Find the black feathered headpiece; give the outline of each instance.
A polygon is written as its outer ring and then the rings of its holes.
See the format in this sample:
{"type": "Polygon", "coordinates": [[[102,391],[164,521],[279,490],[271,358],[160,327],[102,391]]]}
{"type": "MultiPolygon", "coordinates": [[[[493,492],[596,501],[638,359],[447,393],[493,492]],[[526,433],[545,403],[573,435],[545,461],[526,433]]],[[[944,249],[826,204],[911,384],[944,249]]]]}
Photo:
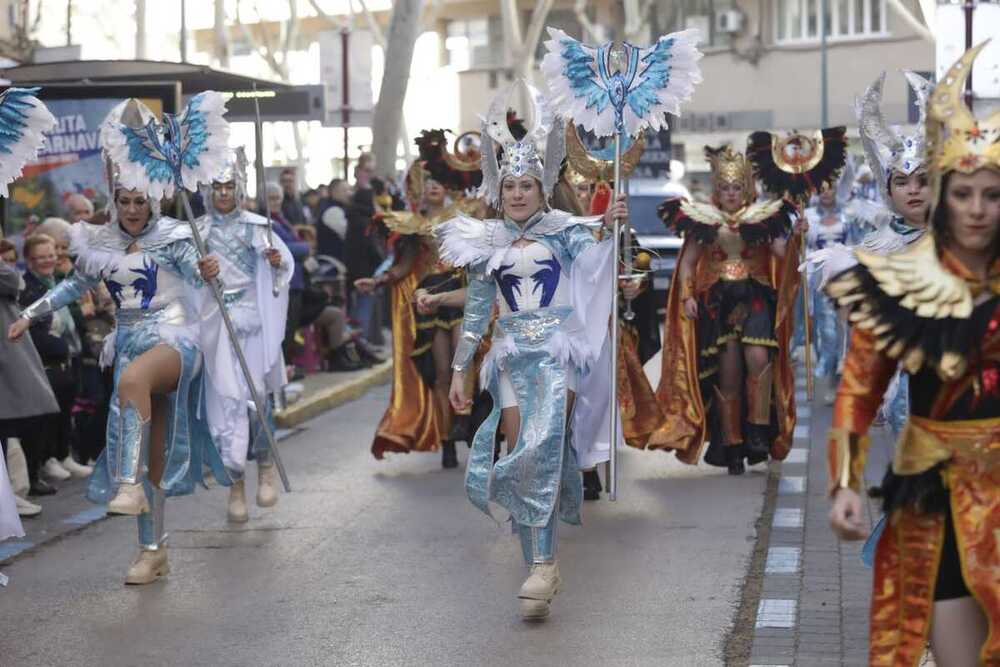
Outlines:
{"type": "Polygon", "coordinates": [[[811,194],[819,192],[825,185],[831,187],[835,185],[845,164],[847,152],[846,127],[840,126],[807,133],[793,132],[784,136],[764,131],[755,132],[749,137],[747,156],[753,166],[755,176],[762,181],[765,189],[774,196],[785,197],[803,203],[811,194]]]}

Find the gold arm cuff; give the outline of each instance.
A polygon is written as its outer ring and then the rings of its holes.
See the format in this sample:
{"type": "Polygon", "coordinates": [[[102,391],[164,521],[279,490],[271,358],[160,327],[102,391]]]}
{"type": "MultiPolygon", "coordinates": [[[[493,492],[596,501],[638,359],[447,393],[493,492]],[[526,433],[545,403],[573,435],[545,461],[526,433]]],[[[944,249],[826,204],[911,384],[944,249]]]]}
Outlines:
{"type": "Polygon", "coordinates": [[[829,431],[828,444],[829,454],[832,459],[830,487],[830,495],[840,488],[849,488],[860,492],[862,485],[866,454],[869,442],[868,436],[863,436],[838,428],[834,428],[829,431]]]}

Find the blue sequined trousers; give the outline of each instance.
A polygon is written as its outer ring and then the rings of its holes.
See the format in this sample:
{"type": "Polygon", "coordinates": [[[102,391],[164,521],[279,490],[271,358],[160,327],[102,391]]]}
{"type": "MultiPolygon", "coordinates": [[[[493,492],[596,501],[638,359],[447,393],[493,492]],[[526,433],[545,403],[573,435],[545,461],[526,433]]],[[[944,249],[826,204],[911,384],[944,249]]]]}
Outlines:
{"type": "Polygon", "coordinates": [[[816,361],[814,372],[815,378],[826,378],[835,379],[840,361],[844,351],[845,333],[845,326],[838,316],[836,309],[833,304],[822,291],[817,289],[813,294],[813,339],[816,352],[816,361]]]}
{"type": "MultiPolygon", "coordinates": [[[[169,395],[169,413],[164,455],[165,466],[160,486],[170,496],[192,494],[196,483],[203,483],[203,467],[208,466],[217,480],[224,484],[228,483],[229,477],[211,438],[205,417],[200,351],[190,343],[178,341],[169,345],[180,354],[181,371],[177,389],[169,395]]],[[[160,336],[158,322],[153,318],[131,324],[119,321],[117,330],[113,393],[110,400],[108,426],[106,432],[107,444],[96,464],[88,486],[88,498],[95,503],[106,504],[113,498],[121,479],[118,469],[111,462],[130,459],[129,452],[122,451],[122,447],[139,447],[139,439],[134,437],[120,438],[119,422],[121,413],[117,390],[120,376],[132,360],[161,343],[167,343],[160,336]]]]}
{"type": "MultiPolygon", "coordinates": [[[[254,460],[260,465],[268,465],[271,461],[269,441],[263,430],[255,409],[252,404],[249,408],[250,430],[250,447],[248,459],[254,460]]],[[[277,430],[274,414],[274,397],[265,395],[263,398],[265,414],[265,420],[272,434],[276,434],[277,430]]]]}
{"type": "Polygon", "coordinates": [[[554,559],[556,517],[570,524],[579,524],[582,499],[582,478],[570,440],[567,426],[568,408],[567,373],[578,372],[571,365],[567,367],[551,353],[551,340],[572,310],[567,307],[555,307],[510,314],[497,319],[497,336],[511,336],[517,345],[517,352],[502,361],[516,394],[521,423],[518,440],[508,455],[493,463],[495,435],[500,421],[499,368],[486,380],[495,407],[475,435],[466,473],[466,492],[472,503],[489,515],[491,501],[507,509],[522,540],[522,546],[528,563],[554,559]]]}

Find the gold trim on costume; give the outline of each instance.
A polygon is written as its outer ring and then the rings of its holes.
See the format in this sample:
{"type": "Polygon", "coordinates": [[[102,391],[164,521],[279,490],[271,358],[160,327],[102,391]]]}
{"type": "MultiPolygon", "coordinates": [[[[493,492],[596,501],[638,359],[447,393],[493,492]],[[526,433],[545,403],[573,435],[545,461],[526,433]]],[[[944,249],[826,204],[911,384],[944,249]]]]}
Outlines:
{"type": "Polygon", "coordinates": [[[975,460],[981,467],[988,468],[1000,467],[1000,417],[987,419],[948,421],[943,421],[911,416],[906,425],[898,443],[893,463],[894,473],[901,475],[912,475],[922,473],[940,463],[957,458],[975,460]]]}
{"type": "MultiPolygon", "coordinates": [[[[942,318],[951,317],[964,319],[970,317],[973,307],[972,293],[966,281],[947,270],[938,257],[933,235],[927,234],[901,252],[882,256],[858,248],[854,251],[860,263],[866,266],[881,288],[888,295],[900,299],[900,305],[923,318],[942,318]]],[[[835,299],[842,291],[839,287],[830,293],[835,299]]],[[[869,318],[861,321],[866,323],[876,318],[869,318]]]]}
{"type": "Polygon", "coordinates": [[[840,428],[831,428],[828,437],[828,455],[835,458],[833,469],[836,471],[836,478],[831,481],[831,493],[840,488],[846,488],[858,491],[862,488],[863,474],[869,441],[868,436],[861,436],[840,428]]]}

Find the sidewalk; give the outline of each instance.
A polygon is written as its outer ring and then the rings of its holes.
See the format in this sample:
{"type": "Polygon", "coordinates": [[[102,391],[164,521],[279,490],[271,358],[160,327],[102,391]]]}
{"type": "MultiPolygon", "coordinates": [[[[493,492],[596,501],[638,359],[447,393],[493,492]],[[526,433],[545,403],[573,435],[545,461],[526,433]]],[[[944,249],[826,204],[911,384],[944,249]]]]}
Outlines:
{"type": "MultiPolygon", "coordinates": [[[[861,561],[862,542],[839,542],[829,527],[826,462],[826,436],[831,422],[831,410],[820,398],[822,387],[817,387],[816,399],[810,403],[806,398],[804,373],[800,367],[797,378],[798,423],[792,452],[778,469],[779,477],[775,497],[767,503],[773,510],[767,542],[762,591],[757,611],[750,662],[751,666],[834,665],[853,666],[867,664],[869,609],[872,572],[861,561]]],[[[866,487],[879,483],[891,457],[892,444],[886,430],[876,427],[871,431],[872,445],[866,470],[866,487]]],[[[865,520],[871,526],[880,514],[875,501],[868,500],[865,520]]]]}
{"type": "MultiPolygon", "coordinates": [[[[0,542],[0,567],[22,554],[78,531],[106,518],[105,507],[91,504],[85,497],[87,480],[73,480],[68,482],[57,483],[58,494],[42,498],[28,498],[33,502],[42,505],[43,511],[39,516],[22,520],[26,535],[22,538],[0,542]]],[[[303,423],[320,414],[359,397],[371,388],[391,381],[392,363],[388,361],[368,369],[347,373],[320,373],[309,376],[299,382],[303,387],[303,393],[284,410],[276,414],[278,429],[275,434],[279,442],[300,431],[303,423]]]]}

